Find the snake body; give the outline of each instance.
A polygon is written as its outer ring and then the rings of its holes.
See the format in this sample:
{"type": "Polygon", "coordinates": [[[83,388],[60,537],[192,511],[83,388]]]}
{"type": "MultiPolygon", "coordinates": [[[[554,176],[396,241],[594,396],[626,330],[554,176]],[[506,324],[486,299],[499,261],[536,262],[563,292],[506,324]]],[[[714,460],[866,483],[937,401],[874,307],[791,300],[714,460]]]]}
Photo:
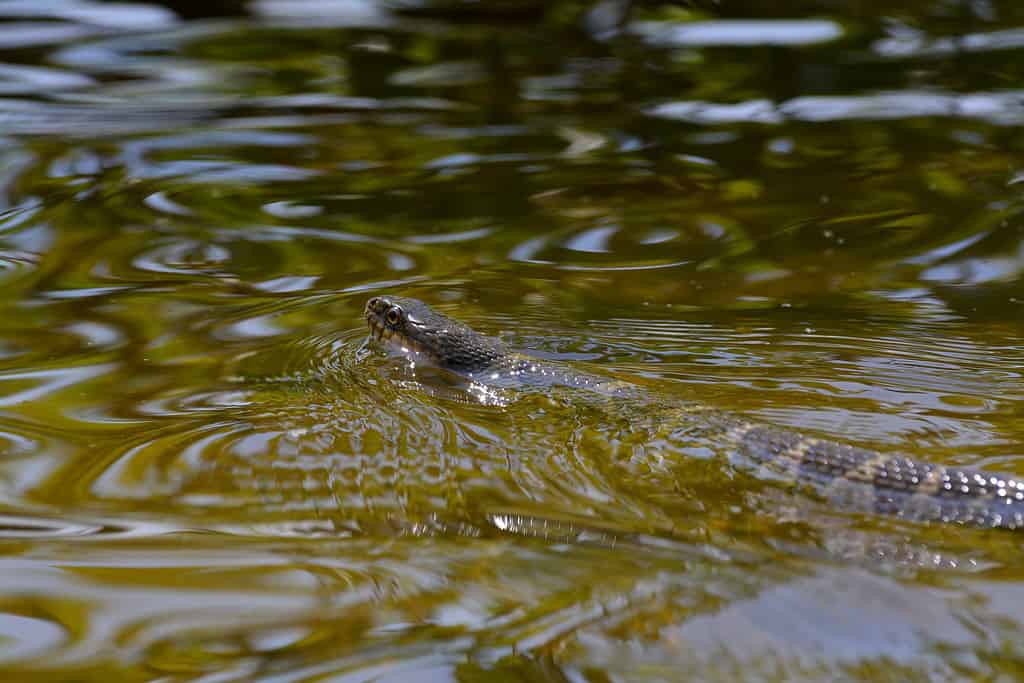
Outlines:
{"type": "MultiPolygon", "coordinates": [[[[857,509],[920,521],[937,521],[993,528],[1024,529],[1024,479],[967,467],[947,467],[804,435],[796,431],[759,424],[728,413],[702,409],[698,406],[681,408],[666,416],[691,426],[696,422],[718,434],[722,442],[747,462],[766,468],[775,475],[822,491],[829,499],[857,509]]],[[[482,383],[566,385],[614,397],[629,393],[628,385],[512,352],[499,339],[487,336],[413,298],[377,295],[366,302],[365,315],[371,336],[410,358],[482,383]]]]}

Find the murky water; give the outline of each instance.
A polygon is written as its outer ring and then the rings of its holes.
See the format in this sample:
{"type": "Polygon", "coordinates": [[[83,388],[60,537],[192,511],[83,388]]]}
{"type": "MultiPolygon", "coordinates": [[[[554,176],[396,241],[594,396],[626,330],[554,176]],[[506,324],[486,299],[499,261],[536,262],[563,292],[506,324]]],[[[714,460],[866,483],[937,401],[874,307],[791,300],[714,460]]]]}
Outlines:
{"type": "Polygon", "coordinates": [[[0,8],[0,678],[21,681],[321,681],[1014,680],[1023,675],[1024,535],[857,515],[746,469],[713,441],[657,421],[656,410],[689,400],[822,436],[933,461],[1024,473],[1024,4],[1007,0],[832,3],[623,3],[312,0],[158,4],[7,0],[0,8]],[[488,404],[467,402],[366,347],[363,302],[380,291],[419,297],[535,355],[640,384],[649,398],[609,404],[559,389],[507,392],[488,404]]]}

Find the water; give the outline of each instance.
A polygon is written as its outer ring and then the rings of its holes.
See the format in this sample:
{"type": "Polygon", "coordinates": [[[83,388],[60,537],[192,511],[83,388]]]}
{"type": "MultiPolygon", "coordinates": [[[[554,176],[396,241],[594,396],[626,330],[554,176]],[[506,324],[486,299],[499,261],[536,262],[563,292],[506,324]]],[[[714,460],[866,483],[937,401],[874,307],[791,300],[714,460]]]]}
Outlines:
{"type": "Polygon", "coordinates": [[[711,439],[651,419],[656,410],[688,400],[839,440],[937,462],[1024,473],[1024,5],[1006,0],[834,3],[636,3],[626,15],[620,2],[394,2],[315,0],[153,4],[7,0],[0,5],[0,679],[26,681],[308,681],[1013,680],[1024,674],[1021,640],[1024,570],[1019,535],[862,516],[747,470],[711,439]],[[504,393],[482,403],[405,369],[364,345],[363,302],[379,291],[418,297],[534,355],[644,386],[649,398],[610,405],[559,389],[504,393]]]}

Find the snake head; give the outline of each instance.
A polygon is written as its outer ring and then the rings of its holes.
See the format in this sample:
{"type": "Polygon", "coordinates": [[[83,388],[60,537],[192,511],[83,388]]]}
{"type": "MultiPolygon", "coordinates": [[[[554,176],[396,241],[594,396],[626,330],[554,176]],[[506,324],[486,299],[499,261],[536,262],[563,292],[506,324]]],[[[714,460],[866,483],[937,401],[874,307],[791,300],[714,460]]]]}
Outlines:
{"type": "Polygon", "coordinates": [[[422,304],[413,300],[409,300],[383,296],[373,297],[367,301],[364,312],[372,337],[391,346],[399,347],[403,346],[412,351],[418,351],[417,334],[417,328],[421,326],[421,321],[407,311],[409,301],[422,304]]]}
{"type": "Polygon", "coordinates": [[[468,326],[435,310],[422,301],[406,297],[375,296],[367,301],[364,311],[371,336],[394,350],[419,362],[425,362],[463,375],[485,370],[507,353],[500,341],[477,332],[468,326]]]}

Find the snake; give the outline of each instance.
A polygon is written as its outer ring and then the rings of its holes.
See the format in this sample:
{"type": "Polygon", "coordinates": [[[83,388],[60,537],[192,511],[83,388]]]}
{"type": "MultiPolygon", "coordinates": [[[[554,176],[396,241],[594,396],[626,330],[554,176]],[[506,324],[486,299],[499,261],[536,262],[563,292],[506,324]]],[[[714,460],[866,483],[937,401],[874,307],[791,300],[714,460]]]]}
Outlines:
{"type": "MultiPolygon", "coordinates": [[[[829,500],[854,509],[921,522],[938,522],[985,528],[1024,530],[1024,478],[968,467],[940,465],[860,447],[749,420],[744,416],[696,405],[668,412],[663,419],[685,422],[687,427],[699,422],[745,462],[795,484],[818,490],[829,500]]],[[[364,312],[371,338],[414,363],[427,365],[479,384],[504,387],[564,385],[617,400],[641,390],[631,384],[511,350],[500,338],[486,335],[414,298],[378,294],[367,301],[364,312]]]]}

